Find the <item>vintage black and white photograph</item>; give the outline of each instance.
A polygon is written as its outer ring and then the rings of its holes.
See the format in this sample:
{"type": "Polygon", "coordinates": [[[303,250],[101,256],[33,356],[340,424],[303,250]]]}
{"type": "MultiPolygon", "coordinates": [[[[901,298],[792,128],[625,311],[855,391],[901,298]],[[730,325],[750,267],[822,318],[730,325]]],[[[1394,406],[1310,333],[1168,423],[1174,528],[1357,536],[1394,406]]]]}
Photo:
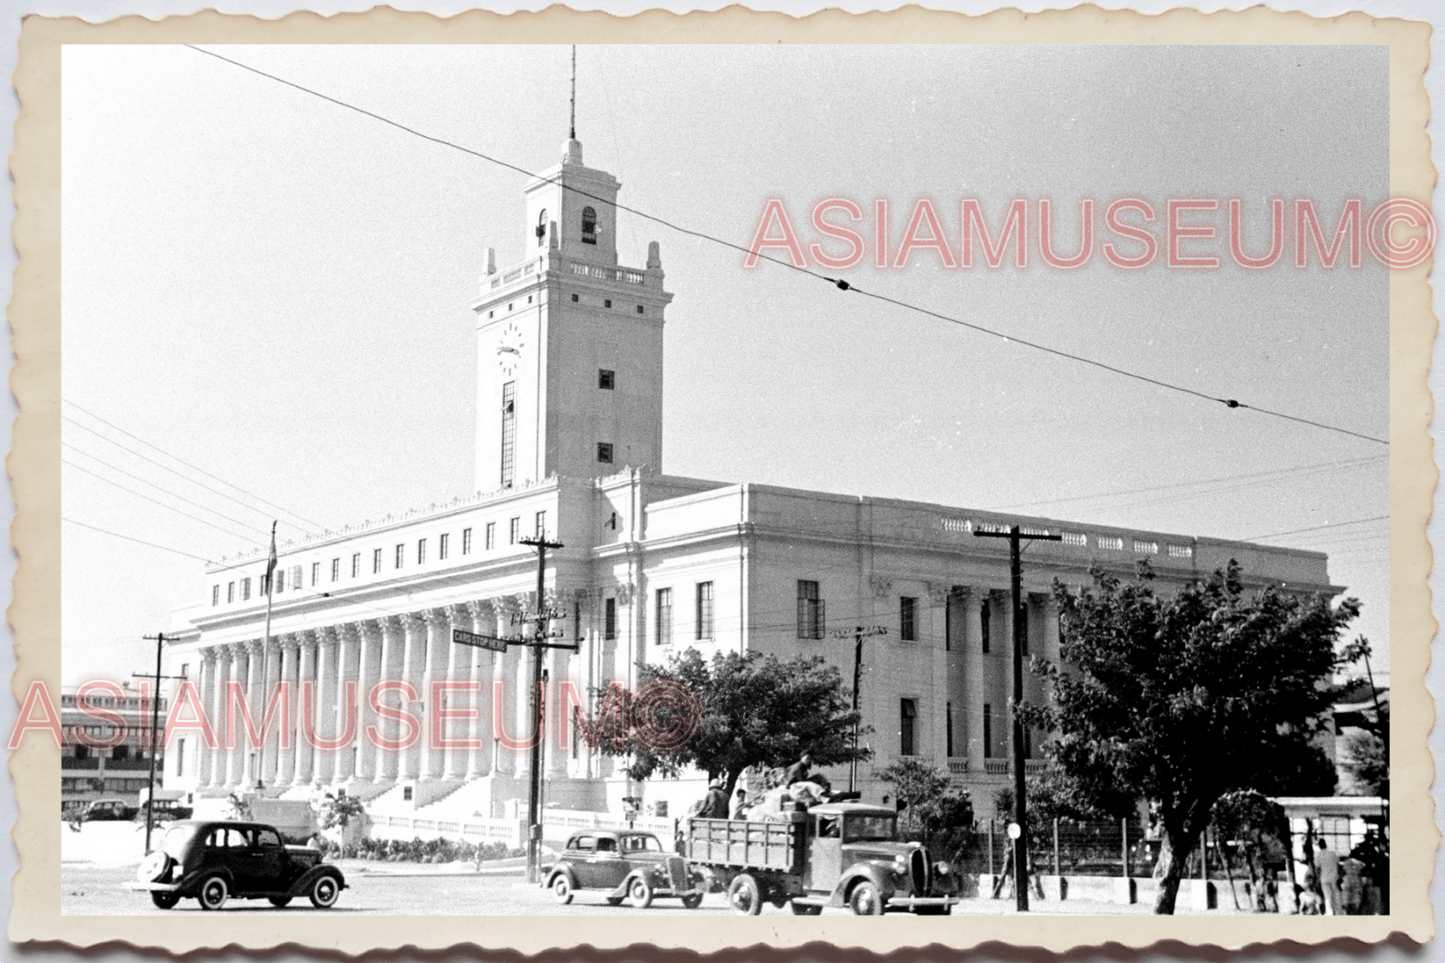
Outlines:
{"type": "Polygon", "coordinates": [[[219,933],[236,917],[403,916],[1389,916],[1391,653],[1391,608],[1391,282],[1432,256],[1430,199],[1392,195],[1388,45],[1018,46],[66,45],[61,102],[61,688],[33,687],[20,716],[59,720],[61,914],[201,916],[219,933]]]}

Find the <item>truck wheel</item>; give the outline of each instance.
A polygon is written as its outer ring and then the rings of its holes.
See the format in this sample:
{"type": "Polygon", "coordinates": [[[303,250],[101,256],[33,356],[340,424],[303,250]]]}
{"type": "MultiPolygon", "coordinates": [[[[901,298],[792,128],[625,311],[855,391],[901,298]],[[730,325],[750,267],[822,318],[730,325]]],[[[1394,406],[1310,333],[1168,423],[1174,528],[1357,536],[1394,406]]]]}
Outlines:
{"type": "Polygon", "coordinates": [[[701,904],[703,897],[703,893],[694,893],[681,897],[682,904],[688,909],[695,909],[701,904]]]}
{"type": "Polygon", "coordinates": [[[166,910],[174,908],[177,904],[179,900],[179,896],[175,892],[163,891],[151,891],[151,897],[154,905],[158,908],[166,910]]]}
{"type": "Polygon", "coordinates": [[[728,900],[737,913],[744,915],[759,915],[761,911],[762,899],[758,882],[750,875],[745,873],[737,876],[732,882],[728,890],[728,900]]]}
{"type": "Polygon", "coordinates": [[[918,915],[922,916],[941,915],[949,915],[950,911],[950,907],[946,905],[937,906],[925,905],[917,908],[914,912],[918,915]]]}
{"type": "Polygon", "coordinates": [[[639,909],[647,909],[653,901],[653,889],[646,879],[642,877],[637,877],[631,883],[628,889],[628,899],[632,906],[639,909]]]}
{"type": "Polygon", "coordinates": [[[885,908],[877,888],[871,881],[862,880],[853,889],[849,898],[849,904],[854,915],[882,915],[885,908]]]}
{"type": "Polygon", "coordinates": [[[823,906],[812,904],[801,904],[795,900],[790,903],[793,915],[800,916],[816,916],[821,914],[823,906]]]}
{"type": "Polygon", "coordinates": [[[565,873],[559,873],[553,879],[550,887],[557,902],[564,905],[572,903],[573,898],[573,888],[569,876],[565,873]]]}

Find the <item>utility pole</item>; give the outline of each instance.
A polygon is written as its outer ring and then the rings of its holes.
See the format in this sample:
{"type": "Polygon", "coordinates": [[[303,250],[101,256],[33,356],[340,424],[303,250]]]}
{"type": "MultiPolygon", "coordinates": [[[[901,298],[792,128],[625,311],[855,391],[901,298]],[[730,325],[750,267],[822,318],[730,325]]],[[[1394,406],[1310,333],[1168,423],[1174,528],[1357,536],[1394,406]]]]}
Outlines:
{"type": "Polygon", "coordinates": [[[156,642],[156,661],[154,674],[133,673],[133,677],[146,678],[153,678],[154,684],[152,695],[152,717],[150,741],[150,757],[147,805],[145,852],[150,853],[155,811],[155,789],[157,753],[160,747],[158,740],[159,718],[160,684],[162,679],[183,679],[185,676],[165,676],[161,675],[162,665],[163,644],[166,638],[162,632],[154,636],[143,636],[144,640],[156,642]]]}
{"type": "MultiPolygon", "coordinates": [[[[887,628],[883,626],[875,626],[870,629],[858,625],[852,632],[855,639],[855,661],[853,678],[852,709],[854,716],[852,745],[854,757],[850,760],[849,793],[856,792],[860,717],[859,712],[859,696],[861,680],[863,641],[866,637],[887,635],[887,628]]],[[[834,638],[848,638],[849,630],[838,630],[833,633],[834,638]]]]}
{"type": "Polygon", "coordinates": [[[1027,629],[1022,597],[1021,540],[1062,541],[1062,535],[1044,533],[1022,534],[1019,525],[1012,525],[1005,531],[974,531],[976,537],[1008,538],[1010,543],[1013,640],[1012,666],[1013,674],[1013,722],[1011,740],[1014,792],[1014,821],[1020,831],[1014,847],[1014,871],[1017,911],[1029,911],[1028,890],[1029,879],[1027,861],[1028,854],[1027,817],[1023,722],[1018,713],[1023,701],[1023,647],[1027,629]]]}
{"type": "Polygon", "coordinates": [[[526,881],[531,884],[540,882],[540,853],[541,831],[540,805],[542,746],[544,735],[544,704],[542,686],[544,648],[559,647],[547,645],[549,614],[544,611],[546,552],[548,548],[561,549],[563,543],[547,541],[539,531],[535,538],[519,540],[521,544],[537,547],[538,554],[536,632],[534,641],[532,690],[534,720],[530,775],[528,818],[527,872],[526,881]]]}

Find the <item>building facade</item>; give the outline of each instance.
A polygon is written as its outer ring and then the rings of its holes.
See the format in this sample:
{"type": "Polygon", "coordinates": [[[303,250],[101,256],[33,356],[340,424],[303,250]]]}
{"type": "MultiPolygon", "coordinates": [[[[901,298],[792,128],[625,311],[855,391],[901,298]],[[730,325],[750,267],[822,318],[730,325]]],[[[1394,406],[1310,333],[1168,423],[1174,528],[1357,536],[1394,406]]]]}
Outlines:
{"type": "MultiPolygon", "coordinates": [[[[619,264],[615,234],[616,180],[583,165],[580,143],[564,143],[561,164],[528,184],[523,261],[500,273],[490,250],[474,310],[478,348],[477,483],[481,493],[279,547],[267,636],[264,551],[209,565],[207,598],[179,613],[169,659],[200,667],[194,700],[223,731],[226,715],[274,719],[256,744],[210,749],[203,731],[178,727],[167,750],[182,761],[167,767],[167,786],[223,795],[240,788],[287,796],[330,785],[386,803],[499,817],[526,794],[532,753],[515,745],[531,730],[531,653],[515,645],[500,653],[453,643],[456,629],[484,636],[526,637],[537,608],[538,555],[523,539],[541,535],[564,546],[546,555],[543,607],[558,614],[552,628],[577,648],[546,651],[548,729],[541,761],[549,805],[618,812],[625,797],[684,807],[703,793],[698,779],[629,784],[616,761],[578,743],[574,714],[609,683],[633,687],[639,663],[660,663],[683,649],[821,655],[852,682],[855,628],[887,630],[865,640],[859,702],[874,760],[860,769],[864,797],[877,801],[887,790],[871,772],[908,755],[948,769],[985,816],[1008,773],[1011,614],[1007,543],[972,533],[1014,524],[1064,537],[1031,547],[1025,578],[1028,654],[1058,659],[1059,637],[1051,583],[1085,584],[1093,562],[1124,575],[1146,557],[1165,586],[1182,584],[1237,558],[1247,584],[1332,593],[1323,554],[1251,544],[1004,515],[955,507],[669,476],[662,471],[662,347],[668,294],[656,241],[639,269],[619,264]],[[423,737],[395,750],[376,745],[415,732],[423,737]]],[[[1026,697],[1042,698],[1041,681],[1028,675],[1026,697]]]]}
{"type": "MultiPolygon", "coordinates": [[[[63,815],[82,810],[88,803],[101,799],[120,799],[135,805],[149,787],[151,758],[151,732],[154,705],[148,690],[143,693],[124,687],[109,691],[102,689],[67,689],[60,694],[62,746],[61,761],[61,802],[63,815]]],[[[168,759],[178,775],[186,770],[184,750],[179,748],[168,759]]],[[[168,708],[164,698],[157,709],[163,722],[168,708]]],[[[157,781],[164,775],[158,770],[157,781]]]]}

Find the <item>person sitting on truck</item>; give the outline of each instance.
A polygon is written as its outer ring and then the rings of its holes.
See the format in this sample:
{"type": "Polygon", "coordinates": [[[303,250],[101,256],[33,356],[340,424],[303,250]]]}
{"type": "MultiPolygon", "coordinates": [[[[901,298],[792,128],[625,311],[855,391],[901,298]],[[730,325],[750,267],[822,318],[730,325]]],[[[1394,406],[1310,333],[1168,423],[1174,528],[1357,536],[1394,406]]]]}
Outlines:
{"type": "Polygon", "coordinates": [[[735,800],[731,816],[732,820],[737,820],[746,818],[746,813],[750,806],[746,789],[739,788],[736,793],[735,800]]]}
{"type": "Polygon", "coordinates": [[[798,761],[786,770],[781,782],[781,786],[788,787],[797,782],[810,781],[811,763],[811,755],[805,751],[798,761]]]}
{"type": "Polygon", "coordinates": [[[714,779],[709,783],[708,792],[696,814],[697,818],[716,819],[728,819],[728,804],[722,779],[714,779]]]}

